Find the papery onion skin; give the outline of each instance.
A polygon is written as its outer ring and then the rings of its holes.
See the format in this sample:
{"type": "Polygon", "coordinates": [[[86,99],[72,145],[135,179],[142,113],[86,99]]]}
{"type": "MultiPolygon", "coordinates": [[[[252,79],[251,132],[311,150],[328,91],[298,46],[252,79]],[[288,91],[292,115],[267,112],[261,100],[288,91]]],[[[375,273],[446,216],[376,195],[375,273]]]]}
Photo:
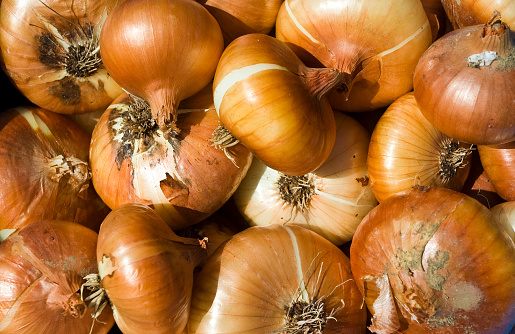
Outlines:
{"type": "Polygon", "coordinates": [[[507,201],[515,201],[515,141],[504,144],[494,145],[478,145],[478,150],[482,165],[498,195],[507,201]]]}
{"type": "Polygon", "coordinates": [[[298,187],[303,188],[307,195],[296,198],[288,198],[292,190],[288,187],[296,187],[293,183],[287,187],[288,191],[282,191],[278,182],[290,182],[284,175],[266,166],[258,159],[254,159],[252,165],[233,196],[234,201],[238,210],[250,225],[261,226],[271,224],[279,224],[298,225],[316,232],[337,245],[350,241],[361,220],[377,203],[370,186],[367,168],[367,155],[370,136],[367,130],[358,122],[346,114],[339,112],[335,112],[335,118],[337,131],[335,144],[331,153],[326,161],[315,171],[305,175],[300,179],[298,187]]]}
{"type": "Polygon", "coordinates": [[[499,11],[503,18],[503,20],[511,26],[515,26],[515,2],[508,0],[441,0],[442,4],[446,14],[455,29],[464,28],[462,27],[487,23],[494,11],[499,11]]]}
{"type": "Polygon", "coordinates": [[[150,116],[145,118],[141,112],[134,112],[127,110],[134,102],[126,93],[117,98],[102,116],[93,132],[90,148],[90,156],[93,184],[99,195],[111,209],[127,203],[141,203],[153,207],[174,230],[181,229],[199,222],[218,210],[232,195],[245,175],[252,160],[252,154],[245,146],[238,144],[228,149],[234,159],[234,163],[227,157],[223,150],[216,148],[210,140],[214,130],[221,124],[213,107],[212,97],[206,100],[201,93],[185,101],[185,110],[180,107],[176,127],[181,131],[176,135],[159,130],[150,116]],[[199,96],[202,107],[190,104],[199,96]]]}
{"type": "Polygon", "coordinates": [[[222,124],[258,158],[269,167],[288,175],[303,175],[316,169],[327,159],[334,144],[335,136],[335,123],[332,109],[321,91],[323,87],[314,78],[326,75],[334,78],[334,73],[311,70],[311,77],[306,73],[310,71],[286,45],[272,36],[254,33],[242,36],[233,41],[224,51],[218,65],[213,83],[215,106],[222,124]]]}
{"type": "Polygon", "coordinates": [[[515,201],[509,201],[501,203],[494,206],[490,209],[495,217],[499,220],[507,232],[511,239],[515,241],[515,201]]]}
{"type": "Polygon", "coordinates": [[[423,116],[416,102],[413,91],[400,97],[387,108],[377,123],[371,135],[367,161],[368,171],[373,192],[379,202],[398,192],[409,189],[415,185],[430,186],[440,186],[456,190],[461,190],[469,174],[471,157],[471,144],[461,144],[438,130],[423,116]]]}
{"type": "Polygon", "coordinates": [[[411,90],[413,85],[412,78],[414,70],[419,58],[432,42],[431,26],[420,0],[354,1],[285,0],[278,14],[276,29],[277,38],[289,44],[305,63],[311,66],[311,62],[301,55],[308,54],[315,58],[325,67],[339,71],[346,79],[343,83],[328,94],[331,105],[336,109],[351,112],[369,111],[389,105],[397,98],[411,90]]]}
{"type": "Polygon", "coordinates": [[[323,329],[323,333],[365,333],[366,312],[361,297],[356,287],[350,271],[349,262],[344,253],[326,239],[311,231],[299,226],[277,225],[251,227],[237,234],[226,243],[217,249],[204,265],[196,277],[192,299],[192,305],[188,327],[189,333],[217,333],[232,334],[241,333],[258,334],[274,332],[288,333],[293,331],[280,330],[286,325],[286,313],[290,304],[299,298],[300,291],[304,291],[304,296],[309,299],[323,301],[326,316],[334,309],[333,319],[329,319],[323,329]]]}
{"type": "Polygon", "coordinates": [[[80,289],[84,276],[89,273],[98,272],[96,261],[96,250],[97,234],[90,229],[73,222],[53,220],[39,220],[15,231],[6,239],[0,245],[0,332],[4,333],[31,334],[46,333],[65,334],[73,333],[94,334],[108,333],[115,323],[110,307],[106,307],[102,315],[96,320],[91,316],[91,312],[81,300],[80,289]]]}
{"type": "Polygon", "coordinates": [[[419,60],[413,78],[415,98],[424,116],[440,131],[457,140],[471,144],[488,145],[504,143],[515,140],[515,100],[512,95],[515,85],[514,35],[507,26],[494,17],[488,24],[471,26],[452,31],[433,43],[419,60]],[[468,60],[470,56],[481,55],[486,51],[496,52],[496,59],[489,64],[475,66],[476,62],[468,60]]]}
{"type": "Polygon", "coordinates": [[[115,322],[124,334],[141,333],[182,333],[188,318],[194,268],[206,257],[206,251],[202,246],[202,242],[194,238],[184,238],[177,236],[154,210],[142,204],[132,203],[115,208],[106,218],[99,232],[97,251],[97,258],[100,279],[112,306],[115,322]]]}
{"type": "Polygon", "coordinates": [[[432,38],[433,42],[437,39],[441,37],[448,32],[452,30],[452,26],[449,21],[441,0],[421,0],[422,4],[430,22],[432,34],[432,38]]]}
{"type": "Polygon", "coordinates": [[[90,136],[74,122],[65,116],[34,106],[22,106],[5,110],[0,115],[0,177],[2,184],[0,191],[0,229],[21,227],[40,219],[52,219],[72,221],[85,225],[96,231],[109,211],[94,189],[92,183],[88,157],[90,136]]]}
{"type": "Polygon", "coordinates": [[[186,0],[128,0],[116,7],[104,24],[100,38],[100,49],[103,61],[110,74],[126,91],[148,101],[159,126],[176,118],[176,110],[180,102],[198,92],[213,79],[216,67],[224,46],[223,36],[217,21],[202,5],[194,1],[186,0]]]}
{"type": "Polygon", "coordinates": [[[0,43],[2,67],[19,90],[34,104],[57,113],[70,114],[85,113],[105,109],[123,90],[110,76],[103,65],[96,49],[101,27],[106,16],[114,6],[124,0],[100,0],[96,1],[86,0],[79,1],[67,0],[30,0],[24,1],[6,0],[1,2],[0,13],[0,43]],[[85,57],[85,52],[82,48],[90,50],[89,57],[85,57]],[[71,49],[77,50],[75,57],[71,56],[71,49]],[[80,59],[73,65],[71,59],[80,59]]]}
{"type": "Polygon", "coordinates": [[[487,207],[459,192],[444,188],[418,186],[393,196],[375,207],[364,219],[355,233],[350,250],[351,268],[359,288],[372,315],[372,330],[385,329],[388,325],[402,333],[508,333],[515,323],[515,245],[487,207]]]}

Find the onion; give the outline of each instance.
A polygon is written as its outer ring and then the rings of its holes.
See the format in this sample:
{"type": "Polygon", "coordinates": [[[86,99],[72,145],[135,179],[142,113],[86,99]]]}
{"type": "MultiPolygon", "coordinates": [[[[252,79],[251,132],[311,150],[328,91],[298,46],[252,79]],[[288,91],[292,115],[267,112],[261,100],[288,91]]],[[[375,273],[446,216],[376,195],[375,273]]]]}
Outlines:
{"type": "Polygon", "coordinates": [[[269,167],[288,175],[297,176],[311,172],[320,166],[328,157],[334,144],[335,136],[335,123],[332,109],[324,96],[328,88],[325,84],[328,79],[335,82],[337,74],[334,70],[307,68],[287,46],[275,38],[267,35],[255,33],[242,36],[235,40],[224,50],[216,71],[213,85],[215,106],[222,124],[258,158],[269,167]]]}
{"type": "Polygon", "coordinates": [[[109,207],[105,205],[96,192],[91,181],[91,172],[88,161],[88,154],[90,138],[78,125],[65,116],[34,106],[7,109],[0,113],[0,178],[2,182],[0,189],[0,229],[18,228],[40,219],[49,219],[73,221],[87,226],[96,231],[109,211],[109,207]]]}
{"type": "Polygon", "coordinates": [[[490,209],[493,214],[499,221],[503,226],[508,234],[511,238],[511,239],[515,241],[515,201],[509,201],[507,202],[499,203],[490,209]]]}
{"type": "Polygon", "coordinates": [[[432,32],[426,13],[420,0],[346,1],[322,0],[285,0],[278,14],[276,26],[276,35],[278,39],[288,43],[307,65],[314,66],[310,59],[314,57],[322,66],[336,70],[340,75],[340,82],[328,95],[332,106],[336,109],[353,112],[372,110],[387,106],[400,96],[410,91],[413,86],[412,78],[415,67],[420,57],[432,42],[432,32]]]}
{"type": "Polygon", "coordinates": [[[258,159],[254,159],[252,165],[233,196],[237,208],[250,225],[287,224],[299,225],[314,231],[323,236],[337,245],[350,241],[358,225],[362,219],[377,203],[370,187],[366,162],[370,136],[363,126],[351,117],[340,112],[335,112],[335,117],[337,130],[335,145],[327,160],[314,172],[300,176],[288,176],[266,166],[258,159]]]}
{"type": "Polygon", "coordinates": [[[348,257],[332,243],[315,233],[299,226],[269,225],[270,226],[251,227],[237,234],[215,251],[195,277],[190,316],[188,326],[188,333],[222,333],[226,334],[247,333],[365,333],[366,309],[352,276],[348,257]]]}
{"type": "Polygon", "coordinates": [[[377,206],[365,217],[355,233],[350,250],[351,268],[359,288],[373,317],[369,329],[376,333],[506,333],[510,332],[515,320],[515,245],[488,208],[464,194],[445,188],[417,186],[409,190],[392,196],[377,206]]]}
{"type": "Polygon", "coordinates": [[[495,190],[499,196],[508,201],[515,201],[515,141],[504,144],[494,145],[478,145],[478,150],[482,165],[485,171],[489,177],[495,190]]]}
{"type": "Polygon", "coordinates": [[[438,130],[455,139],[472,144],[484,145],[499,144],[515,140],[515,99],[510,95],[515,87],[515,69],[513,35],[508,26],[500,20],[497,14],[486,24],[467,27],[452,31],[433,43],[420,59],[415,71],[414,79],[414,95],[423,114],[438,130]]]}
{"type": "Polygon", "coordinates": [[[107,15],[120,0],[84,0],[80,1],[68,0],[2,0],[0,10],[0,43],[2,67],[19,90],[32,102],[41,107],[55,112],[67,114],[85,113],[105,109],[122,91],[120,87],[110,76],[103,65],[99,52],[99,38],[102,25],[107,15]]]}
{"type": "MultiPolygon", "coordinates": [[[[77,223],[55,220],[39,220],[12,232],[0,245],[0,333],[36,334],[59,333],[94,334],[107,333],[114,324],[114,319],[109,306],[104,311],[101,317],[93,320],[92,313],[81,299],[81,286],[84,274],[90,272],[97,273],[96,255],[97,233],[77,223]]],[[[87,296],[87,291],[82,291],[83,295],[87,296]]]]}
{"type": "Polygon", "coordinates": [[[97,250],[98,275],[88,275],[86,284],[97,294],[88,306],[93,308],[95,318],[102,313],[102,307],[109,302],[112,306],[114,318],[118,327],[124,334],[141,333],[182,333],[187,321],[192,290],[194,269],[206,256],[206,251],[203,246],[204,242],[193,238],[184,238],[176,235],[154,210],[142,204],[126,204],[115,209],[106,217],[99,232],[97,250]]]}
{"type": "Polygon", "coordinates": [[[399,98],[388,107],[377,123],[371,137],[367,160],[368,170],[373,193],[379,202],[400,191],[409,189],[415,185],[434,186],[440,186],[456,190],[461,190],[467,178],[470,168],[470,154],[472,150],[471,145],[463,144],[440,132],[424,118],[415,100],[412,91],[399,98]]]}
{"type": "Polygon", "coordinates": [[[236,142],[224,143],[225,138],[232,138],[222,128],[213,106],[211,86],[184,102],[185,108],[179,107],[175,126],[178,132],[170,128],[166,131],[159,128],[145,101],[122,94],[104,113],[93,131],[90,149],[93,185],[104,202],[112,209],[127,203],[140,203],[148,205],[155,209],[160,215],[174,230],[181,229],[199,222],[215,212],[231,197],[245,175],[252,160],[252,155],[246,147],[236,142]],[[209,99],[203,96],[207,91],[209,99]]]}
{"type": "Polygon", "coordinates": [[[115,80],[128,92],[147,101],[150,105],[152,114],[160,128],[166,123],[173,122],[177,119],[177,107],[182,100],[195,94],[208,84],[213,78],[217,64],[224,47],[223,38],[219,25],[213,16],[199,3],[189,0],[128,0],[117,6],[106,19],[100,37],[100,49],[102,58],[106,67],[115,80]]]}
{"type": "Polygon", "coordinates": [[[511,26],[515,26],[515,3],[511,0],[441,0],[445,12],[453,26],[456,29],[474,25],[487,23],[490,18],[493,11],[497,11],[501,13],[505,22],[511,26]]]}

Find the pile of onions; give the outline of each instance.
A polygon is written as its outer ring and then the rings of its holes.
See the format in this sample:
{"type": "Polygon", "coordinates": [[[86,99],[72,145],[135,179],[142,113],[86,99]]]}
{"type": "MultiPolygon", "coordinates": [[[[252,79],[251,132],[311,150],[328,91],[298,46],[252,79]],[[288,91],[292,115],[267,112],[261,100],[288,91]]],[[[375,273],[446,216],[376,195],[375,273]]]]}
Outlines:
{"type": "Polygon", "coordinates": [[[441,3],[449,20],[455,29],[464,28],[462,27],[487,23],[490,18],[493,11],[499,11],[502,15],[506,23],[511,26],[515,26],[515,2],[511,0],[441,0],[441,3]]]}
{"type": "Polygon", "coordinates": [[[119,96],[101,117],[94,129],[90,146],[90,157],[93,185],[104,202],[112,209],[127,203],[140,203],[148,205],[155,209],[160,215],[174,230],[181,229],[199,222],[215,212],[230,198],[247,172],[252,160],[252,155],[246,147],[234,141],[220,123],[213,105],[211,86],[189,99],[184,100],[177,112],[176,128],[181,131],[160,129],[156,120],[152,115],[152,110],[145,101],[123,94],[119,96]]]}
{"type": "Polygon", "coordinates": [[[507,201],[515,201],[515,141],[504,144],[494,145],[478,145],[478,150],[482,165],[498,195],[507,201]]]}
{"type": "Polygon", "coordinates": [[[488,23],[466,27],[452,31],[433,43],[419,60],[413,77],[415,98],[424,116],[439,130],[454,139],[472,144],[483,145],[499,144],[515,140],[515,100],[511,93],[515,91],[515,67],[513,35],[508,25],[502,21],[499,13],[494,13],[488,23]]]}
{"type": "Polygon", "coordinates": [[[392,196],[374,208],[364,219],[356,231],[350,249],[351,268],[357,284],[372,315],[371,330],[376,333],[482,333],[509,333],[515,322],[515,244],[488,208],[477,201],[459,192],[444,188],[419,186],[392,196]]]}
{"type": "Polygon", "coordinates": [[[362,219],[377,203],[370,186],[367,168],[367,154],[370,135],[360,123],[344,113],[335,112],[336,129],[336,140],[332,151],[327,160],[314,172],[300,176],[288,176],[266,166],[258,159],[254,159],[252,165],[233,196],[237,208],[250,225],[287,224],[299,225],[314,231],[323,236],[338,246],[350,240],[362,219]]]}
{"type": "Polygon", "coordinates": [[[412,91],[399,98],[389,106],[379,119],[372,133],[367,159],[368,171],[373,192],[379,202],[398,192],[409,189],[415,185],[432,186],[440,186],[459,191],[462,189],[469,174],[472,148],[470,144],[464,144],[440,132],[422,115],[412,91]]]}
{"type": "Polygon", "coordinates": [[[331,104],[335,109],[354,112],[372,110],[387,106],[397,98],[411,90],[413,86],[412,78],[415,67],[420,57],[432,42],[432,31],[425,11],[420,0],[344,1],[322,0],[285,0],[278,14],[276,26],[276,35],[278,39],[288,43],[306,64],[313,66],[313,58],[323,66],[339,72],[339,84],[328,94],[331,104]]]}
{"type": "Polygon", "coordinates": [[[2,182],[0,189],[0,229],[21,227],[40,219],[51,219],[73,221],[89,227],[96,231],[109,211],[109,207],[104,204],[93,187],[88,159],[90,136],[75,123],[65,116],[34,106],[6,109],[0,115],[0,178],[2,182]]]}
{"type": "MultiPolygon", "coordinates": [[[[114,318],[108,305],[101,316],[94,319],[81,298],[81,286],[85,273],[97,273],[96,253],[97,233],[77,223],[55,220],[39,220],[15,231],[0,243],[0,333],[45,334],[51,333],[60,334],[105,334],[114,326],[114,318]]],[[[82,295],[87,298],[87,291],[82,291],[82,295]]]]}
{"type": "Polygon", "coordinates": [[[329,69],[308,68],[300,60],[285,44],[272,36],[255,33],[242,36],[233,41],[224,51],[217,67],[213,84],[215,106],[222,124],[258,158],[269,167],[285,174],[294,176],[303,175],[313,171],[325,161],[331,152],[335,139],[335,123],[332,109],[325,96],[328,89],[327,81],[336,82],[337,73],[329,69]]]}
{"type": "Polygon", "coordinates": [[[118,327],[124,334],[143,333],[164,333],[175,334],[182,333],[186,325],[189,312],[194,269],[206,258],[205,241],[192,238],[178,237],[153,209],[141,204],[126,204],[111,211],[104,221],[99,232],[96,253],[98,265],[98,275],[93,271],[87,277],[87,282],[83,285],[93,291],[95,297],[90,299],[88,307],[92,308],[94,317],[102,316],[105,304],[109,303],[112,307],[114,318],[118,327]]]}
{"type": "Polygon", "coordinates": [[[99,50],[99,39],[102,25],[107,15],[120,0],[84,0],[80,1],[68,0],[28,0],[24,1],[12,0],[2,0],[0,8],[0,43],[2,66],[12,81],[28,100],[41,107],[59,113],[69,114],[84,113],[104,109],[123,91],[108,73],[103,65],[99,50]]]}
{"type": "Polygon", "coordinates": [[[364,333],[366,322],[366,309],[351,272],[349,259],[340,249],[326,239],[311,231],[300,226],[270,225],[269,226],[251,227],[237,234],[215,251],[195,277],[190,316],[188,324],[188,334],[212,333],[237,334],[244,333],[322,333],[326,334],[347,333],[364,333]]]}

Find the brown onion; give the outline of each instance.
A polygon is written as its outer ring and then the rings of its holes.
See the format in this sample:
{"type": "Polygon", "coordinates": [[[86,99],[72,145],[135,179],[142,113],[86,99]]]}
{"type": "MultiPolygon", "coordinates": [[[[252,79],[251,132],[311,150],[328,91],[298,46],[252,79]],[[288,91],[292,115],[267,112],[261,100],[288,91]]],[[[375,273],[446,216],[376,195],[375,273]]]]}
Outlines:
{"type": "Polygon", "coordinates": [[[73,221],[87,226],[96,231],[109,211],[109,207],[104,204],[93,187],[88,157],[90,136],[74,122],[65,116],[34,106],[5,109],[0,115],[0,178],[2,182],[0,189],[0,229],[21,227],[39,219],[51,219],[73,221]]]}
{"type": "Polygon", "coordinates": [[[452,31],[433,43],[421,58],[415,70],[414,81],[414,91],[415,97],[424,116],[439,130],[454,139],[472,144],[484,145],[497,144],[515,140],[515,100],[511,94],[515,89],[515,67],[513,35],[509,27],[496,15],[486,24],[467,27],[452,31]]]}
{"type": "Polygon", "coordinates": [[[215,251],[195,277],[190,316],[188,326],[188,333],[260,334],[267,333],[322,333],[326,334],[365,333],[366,309],[352,276],[348,257],[332,243],[314,232],[299,226],[269,225],[270,226],[251,227],[237,234],[215,251]]]}
{"type": "Polygon", "coordinates": [[[344,1],[322,0],[285,0],[278,14],[276,26],[277,38],[288,43],[307,65],[313,66],[310,58],[315,57],[323,66],[337,71],[340,75],[339,85],[328,94],[330,102],[335,109],[354,112],[372,110],[387,106],[397,98],[411,90],[413,86],[412,78],[415,67],[420,57],[432,42],[431,28],[425,11],[420,0],[344,1]]]}
{"type": "Polygon", "coordinates": [[[515,245],[488,208],[471,198],[459,192],[444,188],[418,186],[392,196],[374,208],[364,219],[355,233],[350,250],[351,267],[359,289],[363,293],[367,307],[373,315],[370,330],[376,333],[486,333],[507,334],[515,323],[515,245]]]}
{"type": "Polygon", "coordinates": [[[491,16],[492,12],[496,11],[500,12],[503,17],[503,19],[509,26],[515,26],[515,2],[511,0],[441,0],[445,12],[453,26],[456,29],[474,25],[487,23],[491,16]]]}
{"type": "Polygon", "coordinates": [[[213,84],[215,106],[222,124],[258,158],[269,167],[288,175],[301,175],[311,172],[320,166],[329,156],[335,140],[335,123],[332,109],[325,96],[327,89],[326,81],[335,79],[337,74],[334,70],[307,68],[285,44],[273,37],[262,34],[255,33],[242,36],[233,41],[224,51],[217,68],[213,84]]]}
{"type": "Polygon", "coordinates": [[[379,202],[398,192],[409,189],[415,185],[432,186],[440,186],[460,191],[469,175],[472,145],[463,144],[439,131],[425,119],[419,108],[411,91],[399,98],[388,107],[377,123],[372,133],[367,160],[368,171],[373,192],[379,202]]]}
{"type": "Polygon", "coordinates": [[[100,32],[105,18],[115,5],[124,0],[28,0],[24,1],[12,0],[2,0],[0,10],[0,42],[2,67],[20,91],[32,102],[41,107],[55,112],[67,114],[85,113],[104,109],[122,92],[121,88],[110,76],[103,65],[98,48],[100,32]]]}
{"type": "Polygon", "coordinates": [[[506,202],[500,203],[490,209],[493,214],[499,221],[503,226],[507,232],[511,239],[515,241],[515,201],[510,201],[506,202]]]}
{"type": "Polygon", "coordinates": [[[152,114],[160,127],[169,121],[175,121],[177,117],[177,108],[180,102],[198,92],[213,79],[216,67],[224,46],[222,33],[216,20],[201,4],[190,0],[128,0],[117,6],[106,19],[100,37],[100,50],[105,66],[116,81],[128,92],[147,101],[150,105],[152,114]]]}
{"type": "Polygon", "coordinates": [[[478,145],[478,150],[482,165],[498,195],[507,201],[515,201],[515,141],[504,144],[494,145],[478,145]]]}
{"type": "MultiPolygon", "coordinates": [[[[96,260],[97,233],[77,223],[54,220],[39,220],[15,231],[0,243],[0,333],[52,334],[96,334],[107,333],[114,324],[114,318],[108,305],[100,318],[94,319],[81,298],[81,285],[85,274],[98,272],[96,260]]],[[[83,291],[83,296],[87,296],[87,291],[83,291]]]]}

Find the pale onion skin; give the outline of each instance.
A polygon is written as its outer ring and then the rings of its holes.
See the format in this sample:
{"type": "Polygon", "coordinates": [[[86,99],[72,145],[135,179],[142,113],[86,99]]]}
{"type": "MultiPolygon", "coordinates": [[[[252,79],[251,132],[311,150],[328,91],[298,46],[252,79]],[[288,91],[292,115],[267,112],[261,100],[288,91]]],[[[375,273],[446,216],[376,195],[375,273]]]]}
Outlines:
{"type": "MultiPolygon", "coordinates": [[[[199,222],[215,212],[230,198],[247,172],[252,160],[252,154],[245,146],[238,144],[230,148],[229,152],[235,160],[234,164],[221,149],[214,147],[210,140],[214,130],[221,124],[213,107],[212,95],[204,104],[204,98],[200,94],[201,106],[185,105],[185,109],[179,108],[177,127],[180,131],[174,140],[167,141],[165,137],[168,133],[154,127],[146,133],[152,145],[145,145],[145,137],[133,140],[123,139],[123,135],[134,136],[134,131],[126,127],[128,123],[123,117],[127,107],[132,102],[128,95],[122,93],[104,113],[93,131],[90,149],[90,157],[93,184],[100,197],[112,209],[126,203],[140,203],[148,205],[155,209],[174,230],[181,229],[199,222]]],[[[141,121],[141,127],[146,125],[141,121]]]]}
{"type": "Polygon", "coordinates": [[[514,51],[513,34],[506,25],[500,29],[499,35],[491,34],[482,37],[484,29],[489,30],[488,25],[474,25],[452,31],[433,43],[420,59],[413,78],[415,98],[423,114],[434,126],[447,135],[463,142],[480,145],[490,145],[504,143],[515,140],[515,100],[512,95],[515,85],[515,61],[512,56],[514,51]],[[496,51],[499,59],[495,60],[488,66],[469,66],[467,60],[469,56],[480,54],[485,51],[496,51]]]}
{"type": "Polygon", "coordinates": [[[371,330],[388,329],[387,333],[399,332],[408,334],[441,333],[507,334],[515,323],[515,245],[488,208],[477,201],[459,192],[444,188],[418,186],[393,196],[374,208],[364,219],[355,233],[350,250],[351,268],[357,283],[373,316],[371,330]]]}
{"type": "Polygon", "coordinates": [[[494,145],[479,145],[477,146],[482,165],[498,195],[507,201],[515,201],[515,141],[504,144],[494,145]]]}
{"type": "Polygon", "coordinates": [[[34,106],[19,107],[4,110],[0,115],[0,177],[2,184],[0,191],[0,229],[18,228],[40,219],[52,219],[74,221],[89,227],[96,231],[109,210],[95,191],[91,179],[91,172],[88,159],[90,136],[75,123],[64,115],[59,114],[34,106]]]}
{"type": "Polygon", "coordinates": [[[493,214],[499,221],[503,226],[511,239],[515,241],[515,201],[509,201],[501,203],[496,205],[490,209],[493,214]]]}
{"type": "Polygon", "coordinates": [[[97,250],[98,271],[102,286],[109,299],[117,326],[124,334],[159,333],[173,334],[182,333],[188,318],[192,289],[194,268],[207,257],[202,241],[195,238],[184,238],[176,235],[154,210],[142,204],[132,203],[115,208],[106,218],[99,232],[97,250]]]}
{"type": "Polygon", "coordinates": [[[102,25],[107,15],[121,0],[28,0],[24,1],[12,0],[2,0],[0,8],[0,43],[2,67],[15,85],[31,102],[43,108],[59,113],[68,114],[85,113],[105,109],[123,90],[110,76],[100,60],[97,70],[91,73],[78,75],[72,71],[68,71],[65,64],[65,57],[71,46],[85,45],[86,41],[92,41],[93,48],[97,47],[102,25]]]}
{"type": "Polygon", "coordinates": [[[225,46],[241,35],[252,33],[257,33],[270,34],[275,25],[276,17],[283,0],[213,0],[196,0],[208,9],[208,10],[215,18],[219,24],[223,34],[225,46]]]}
{"type": "Polygon", "coordinates": [[[269,167],[288,175],[301,175],[311,172],[320,166],[329,156],[335,140],[335,123],[332,109],[321,90],[320,83],[326,76],[333,78],[336,73],[329,71],[320,72],[316,69],[308,69],[286,45],[275,38],[267,35],[255,33],[241,36],[235,40],[224,50],[216,71],[213,85],[215,107],[223,125],[257,157],[269,167]]]}
{"type": "Polygon", "coordinates": [[[471,149],[470,145],[461,144],[437,130],[434,126],[425,119],[419,108],[412,92],[402,96],[389,106],[378,121],[372,133],[368,153],[367,165],[372,189],[377,200],[381,202],[395,193],[409,189],[415,185],[430,186],[440,186],[460,191],[462,189],[470,171],[471,151],[464,157],[459,167],[455,169],[455,174],[450,177],[445,177],[439,174],[442,170],[440,159],[449,144],[456,143],[461,149],[471,149]]]}
{"type": "Polygon", "coordinates": [[[337,245],[341,245],[350,240],[362,219],[377,203],[369,183],[366,161],[370,136],[363,126],[351,117],[340,112],[335,112],[335,116],[337,131],[335,144],[330,155],[321,167],[306,176],[314,182],[314,193],[303,210],[282,198],[280,189],[277,183],[282,174],[266,166],[258,159],[254,159],[252,165],[233,196],[234,201],[238,210],[250,225],[261,226],[271,224],[299,225],[314,231],[326,238],[337,245]]]}
{"type": "Polygon", "coordinates": [[[412,89],[412,78],[415,67],[420,57],[432,42],[431,26],[420,0],[349,1],[315,0],[285,0],[278,14],[276,26],[276,37],[288,43],[307,65],[310,57],[300,56],[306,53],[314,57],[325,67],[334,69],[344,74],[345,79],[340,86],[330,92],[328,96],[334,109],[351,112],[368,111],[387,106],[399,97],[412,89]]]}
{"type": "Polygon", "coordinates": [[[15,231],[0,243],[0,306],[0,332],[22,334],[45,334],[49,333],[62,334],[97,334],[108,333],[115,323],[110,307],[106,307],[101,315],[95,322],[80,295],[80,289],[85,274],[97,272],[96,254],[97,234],[90,229],[73,222],[54,220],[40,220],[15,231]]]}
{"type": "Polygon", "coordinates": [[[487,23],[494,11],[498,11],[501,13],[503,20],[511,26],[515,26],[515,2],[511,0],[440,0],[450,21],[455,29],[464,28],[462,27],[487,23]]]}
{"type": "Polygon", "coordinates": [[[335,320],[329,320],[323,330],[324,334],[365,333],[366,313],[362,298],[353,280],[348,257],[332,243],[315,233],[299,226],[279,225],[251,227],[235,235],[226,243],[217,249],[197,274],[195,280],[188,329],[189,334],[214,333],[234,334],[238,333],[259,334],[276,332],[287,333],[281,330],[286,324],[286,310],[299,296],[299,291],[304,291],[308,300],[324,299],[326,313],[341,306],[346,305],[334,314],[335,320]]]}
{"type": "Polygon", "coordinates": [[[169,121],[175,121],[179,102],[193,95],[206,86],[213,78],[217,64],[224,47],[223,36],[220,27],[214,17],[199,3],[189,0],[129,0],[120,4],[105,21],[100,38],[100,50],[104,64],[114,79],[128,92],[146,100],[150,105],[154,116],[160,126],[169,121]]]}

